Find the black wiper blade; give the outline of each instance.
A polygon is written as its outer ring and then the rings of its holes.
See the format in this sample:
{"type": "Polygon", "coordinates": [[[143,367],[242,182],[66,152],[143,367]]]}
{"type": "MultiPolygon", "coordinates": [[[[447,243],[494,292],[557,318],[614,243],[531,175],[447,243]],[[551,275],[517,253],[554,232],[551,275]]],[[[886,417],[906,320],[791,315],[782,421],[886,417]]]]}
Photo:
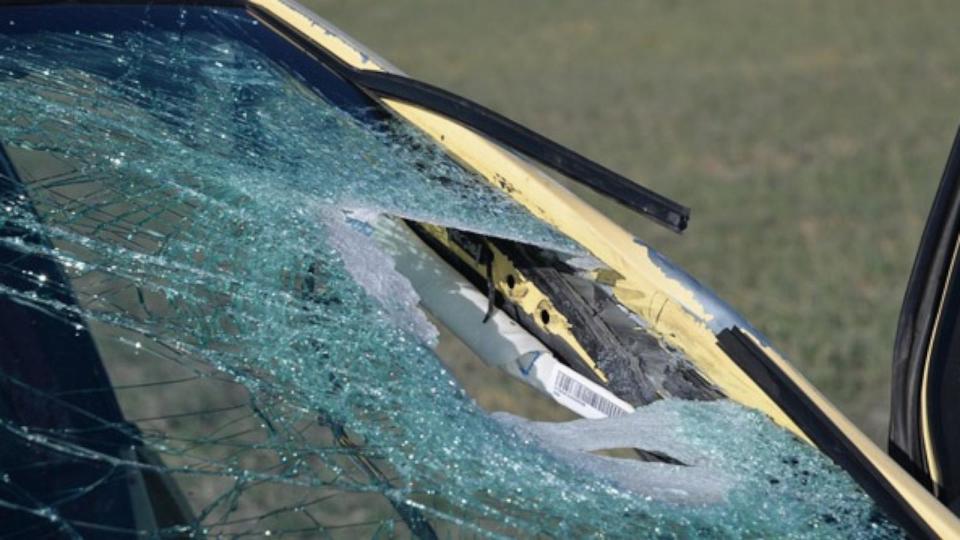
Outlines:
{"type": "Polygon", "coordinates": [[[248,6],[262,21],[272,26],[312,54],[338,75],[374,96],[393,98],[438,113],[469,127],[518,152],[553,169],[586,186],[644,215],[678,233],[686,229],[690,216],[690,209],[631,180],[520,124],[468,99],[421,81],[397,74],[356,68],[337,57],[266,12],[253,6],[248,6]]]}
{"type": "Polygon", "coordinates": [[[449,117],[513,149],[630,208],[679,233],[687,227],[690,215],[690,209],[633,181],[506,117],[468,99],[421,81],[390,73],[368,70],[358,70],[348,67],[347,78],[364,89],[377,95],[405,101],[449,117]]]}

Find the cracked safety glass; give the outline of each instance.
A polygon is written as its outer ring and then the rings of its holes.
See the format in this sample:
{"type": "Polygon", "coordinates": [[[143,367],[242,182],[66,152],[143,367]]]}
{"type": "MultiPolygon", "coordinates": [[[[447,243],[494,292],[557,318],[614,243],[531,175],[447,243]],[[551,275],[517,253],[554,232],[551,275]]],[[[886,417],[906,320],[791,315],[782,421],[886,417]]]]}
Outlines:
{"type": "Polygon", "coordinates": [[[468,169],[244,10],[202,5],[0,7],[0,486],[0,526],[5,537],[395,537],[895,536],[899,534],[846,474],[815,450],[756,413],[725,401],[660,400],[617,419],[550,424],[481,409],[434,351],[443,333],[370,231],[379,220],[410,220],[530,245],[572,257],[587,257],[581,248],[468,169]],[[668,464],[596,454],[606,448],[641,448],[677,457],[668,464]]]}

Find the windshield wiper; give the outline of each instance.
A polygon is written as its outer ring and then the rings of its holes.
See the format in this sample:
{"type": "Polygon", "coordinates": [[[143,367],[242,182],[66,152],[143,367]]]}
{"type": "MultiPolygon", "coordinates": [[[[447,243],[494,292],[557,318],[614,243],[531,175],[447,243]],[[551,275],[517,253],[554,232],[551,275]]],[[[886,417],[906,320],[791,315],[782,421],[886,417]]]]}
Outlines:
{"type": "Polygon", "coordinates": [[[263,11],[252,7],[257,16],[274,27],[283,29],[283,34],[297,41],[298,45],[313,54],[338,75],[373,95],[401,100],[445,116],[469,127],[514,150],[567,176],[573,180],[626,206],[678,233],[686,229],[690,216],[690,209],[633,181],[524,126],[490,109],[461,96],[421,81],[397,74],[379,71],[358,69],[334,56],[263,11]]]}
{"type": "Polygon", "coordinates": [[[492,110],[463,97],[421,81],[386,72],[354,69],[348,66],[349,72],[340,74],[362,88],[383,97],[395,98],[436,112],[455,120],[497,141],[646,216],[676,232],[682,232],[688,225],[690,209],[651,190],[492,110]]]}

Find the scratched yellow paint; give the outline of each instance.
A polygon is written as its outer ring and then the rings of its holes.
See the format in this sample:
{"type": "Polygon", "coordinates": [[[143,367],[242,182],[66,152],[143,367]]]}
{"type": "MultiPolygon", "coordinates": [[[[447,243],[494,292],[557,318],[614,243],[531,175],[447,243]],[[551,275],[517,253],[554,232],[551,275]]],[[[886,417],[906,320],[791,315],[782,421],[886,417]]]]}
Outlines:
{"type": "MultiPolygon", "coordinates": [[[[519,307],[542,330],[562,340],[579,356],[586,366],[590,369],[604,382],[609,382],[608,378],[573,334],[571,323],[553,304],[549,297],[527,278],[522,271],[518,270],[506,255],[494,246],[488,246],[493,253],[491,276],[495,288],[503,295],[519,307]],[[548,313],[548,319],[545,323],[539,314],[544,311],[548,313]],[[513,286],[511,287],[507,276],[512,276],[513,286]]],[[[446,230],[432,225],[423,225],[428,232],[482,276],[487,271],[455,243],[449,240],[446,230]]]]}
{"type": "Polygon", "coordinates": [[[350,65],[364,69],[379,71],[384,71],[386,67],[381,65],[367,55],[358,50],[348,38],[335,29],[324,26],[311,18],[298,7],[276,0],[251,0],[250,4],[267,12],[282,21],[291,28],[321,46],[326,50],[350,65]]]}
{"type": "Polygon", "coordinates": [[[684,352],[706,377],[732,399],[765,412],[777,422],[802,437],[806,437],[786,415],[717,345],[716,338],[707,326],[708,316],[695,298],[695,292],[665,274],[650,256],[647,248],[636,243],[631,235],[548,177],[543,172],[461,125],[423,109],[394,100],[383,100],[390,108],[428,133],[466,164],[504,189],[536,215],[579,243],[623,277],[614,287],[614,294],[623,304],[651,323],[651,327],[671,345],[684,352]]]}
{"type": "MultiPolygon", "coordinates": [[[[406,103],[383,99],[386,106],[431,136],[452,155],[508,193],[537,216],[578,242],[622,277],[614,282],[614,292],[619,301],[645,319],[671,345],[684,352],[709,380],[724,391],[730,399],[765,412],[776,422],[810,442],[796,425],[718,346],[715,335],[707,326],[712,317],[696,299],[695,292],[665,274],[650,256],[647,248],[636,243],[630,234],[547,176],[544,172],[482,136],[449,119],[406,103]]],[[[756,336],[750,336],[788,377],[804,391],[824,414],[858,447],[939,537],[960,539],[960,520],[920,485],[851,423],[776,351],[761,344],[756,336]]],[[[382,70],[387,69],[359,51],[346,39],[281,0],[252,0],[252,4],[282,20],[289,26],[355,67],[382,70]]]]}
{"type": "MultiPolygon", "coordinates": [[[[652,329],[663,337],[667,343],[685,353],[703,375],[733,400],[766,413],[776,422],[801,437],[807,438],[790,418],[720,349],[707,325],[711,317],[697,299],[694,291],[666,275],[650,256],[647,248],[635,242],[632,236],[593,207],[578,198],[538,168],[462,125],[435,113],[394,99],[382,99],[384,105],[422,130],[467,166],[479,173],[526,207],[535,215],[575,240],[624,278],[614,286],[614,293],[624,305],[651,322],[652,329]]],[[[268,11],[323,47],[336,54],[355,67],[366,69],[385,69],[354,50],[343,50],[351,47],[348,41],[311,20],[303,13],[278,0],[254,0],[254,4],[268,11]]]]}

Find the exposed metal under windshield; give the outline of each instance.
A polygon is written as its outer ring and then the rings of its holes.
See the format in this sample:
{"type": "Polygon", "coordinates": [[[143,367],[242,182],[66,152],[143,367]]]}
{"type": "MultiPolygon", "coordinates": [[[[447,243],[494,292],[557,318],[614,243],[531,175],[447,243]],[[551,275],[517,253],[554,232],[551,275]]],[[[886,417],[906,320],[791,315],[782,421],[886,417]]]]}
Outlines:
{"type": "Polygon", "coordinates": [[[237,7],[65,6],[0,8],[0,137],[6,169],[0,179],[0,470],[0,523],[26,538],[53,531],[69,536],[126,536],[138,530],[160,535],[442,536],[460,532],[482,536],[585,536],[603,530],[608,536],[691,535],[776,536],[788,534],[889,537],[899,533],[841,469],[760,414],[729,403],[662,400],[606,427],[608,436],[682,458],[683,466],[592,456],[576,437],[509,417],[492,418],[471,399],[430,349],[436,335],[409,287],[369,238],[370,215],[400,217],[528,244],[563,254],[581,254],[581,248],[447,156],[423,136],[388,116],[362,93],[237,7]]]}

